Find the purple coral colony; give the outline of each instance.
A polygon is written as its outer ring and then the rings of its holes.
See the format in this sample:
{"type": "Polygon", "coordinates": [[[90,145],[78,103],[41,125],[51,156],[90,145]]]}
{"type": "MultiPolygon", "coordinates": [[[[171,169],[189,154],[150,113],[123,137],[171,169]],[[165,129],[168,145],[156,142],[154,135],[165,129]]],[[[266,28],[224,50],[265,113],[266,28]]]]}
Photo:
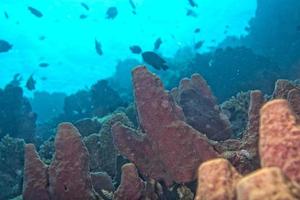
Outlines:
{"type": "MultiPolygon", "coordinates": [[[[113,77],[104,80],[100,80],[90,87],[72,94],[40,92],[35,92],[33,97],[26,97],[20,84],[22,75],[18,74],[0,92],[0,200],[20,199],[27,200],[172,200],[300,200],[300,64],[300,0],[257,0],[256,14],[247,27],[248,34],[241,38],[227,37],[217,48],[205,53],[196,53],[186,59],[186,55],[190,53],[190,48],[179,49],[174,58],[164,58],[156,53],[163,41],[160,37],[155,42],[155,51],[144,51],[137,45],[129,47],[133,54],[142,55],[145,65],[134,59],[127,59],[119,62],[113,77]],[[62,113],[57,112],[59,104],[63,104],[62,113]]],[[[118,17],[118,7],[109,7],[105,16],[106,20],[113,20],[118,17]]],[[[15,47],[5,40],[0,40],[0,53],[5,54],[15,47]]],[[[27,90],[35,90],[35,79],[31,75],[26,84],[27,90]]],[[[101,42],[95,39],[96,52],[100,57],[104,53],[101,42]]],[[[28,7],[29,11],[38,18],[43,18],[44,14],[36,8],[28,7]]],[[[133,15],[138,15],[134,1],[129,0],[133,15]]],[[[194,0],[187,1],[192,8],[199,6],[194,0]]],[[[80,4],[88,12],[91,8],[85,3],[80,4]]],[[[48,68],[48,63],[41,63],[39,67],[48,68]]],[[[9,20],[9,15],[5,11],[5,17],[9,20]]],[[[194,33],[201,32],[198,27],[194,33]]]]}

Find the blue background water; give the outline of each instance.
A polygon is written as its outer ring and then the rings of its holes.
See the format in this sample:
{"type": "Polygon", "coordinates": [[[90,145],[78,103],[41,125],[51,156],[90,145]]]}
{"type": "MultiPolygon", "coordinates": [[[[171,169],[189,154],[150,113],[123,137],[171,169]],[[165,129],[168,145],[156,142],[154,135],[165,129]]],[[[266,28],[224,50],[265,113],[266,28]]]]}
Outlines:
{"type": "Polygon", "coordinates": [[[133,15],[129,0],[87,0],[83,1],[91,8],[88,12],[80,4],[82,0],[45,0],[41,1],[35,0],[1,0],[0,9],[0,39],[5,39],[15,46],[10,52],[0,54],[0,88],[10,81],[15,73],[21,73],[24,79],[21,85],[24,85],[27,78],[33,73],[37,81],[37,90],[58,91],[70,93],[84,87],[89,86],[97,80],[111,76],[114,72],[117,62],[128,57],[140,59],[140,55],[133,55],[129,50],[129,45],[138,44],[145,50],[151,50],[156,37],[161,37],[163,41],[160,52],[163,56],[171,56],[181,47],[191,45],[200,40],[205,40],[204,47],[201,51],[206,51],[207,47],[215,45],[223,40],[225,36],[224,31],[229,24],[228,35],[240,36],[246,34],[244,29],[247,25],[250,18],[254,16],[256,5],[256,0],[243,0],[242,4],[240,0],[197,0],[198,8],[194,9],[199,14],[197,18],[186,16],[186,10],[190,7],[187,0],[134,0],[137,14],[133,15]],[[117,6],[119,13],[114,20],[105,19],[106,9],[111,6],[117,6]],[[104,53],[101,57],[95,53],[94,42],[95,37],[101,42],[104,53]],[[41,18],[35,17],[28,11],[27,6],[31,6],[40,10],[45,15],[41,18]],[[46,62],[50,64],[48,68],[41,68],[37,65],[42,62],[46,62]],[[202,31],[197,35],[193,33],[194,29],[199,27],[202,31]],[[84,13],[88,16],[85,20],[78,17],[84,13]],[[9,20],[3,14],[4,10],[9,14],[9,20]],[[46,36],[44,41],[39,40],[39,36],[46,36]],[[210,41],[216,39],[216,44],[210,41]],[[45,76],[47,80],[41,80],[45,76]]]}

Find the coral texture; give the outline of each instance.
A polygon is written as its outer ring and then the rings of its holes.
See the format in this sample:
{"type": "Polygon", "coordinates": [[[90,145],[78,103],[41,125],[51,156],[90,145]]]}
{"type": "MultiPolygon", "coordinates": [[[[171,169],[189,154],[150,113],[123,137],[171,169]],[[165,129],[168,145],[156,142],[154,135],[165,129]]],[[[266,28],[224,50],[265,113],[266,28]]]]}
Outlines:
{"type": "Polygon", "coordinates": [[[143,192],[145,188],[145,183],[139,177],[136,167],[132,164],[124,164],[122,168],[122,174],[121,183],[114,195],[114,200],[138,200],[142,198],[143,192]]]}
{"type": "Polygon", "coordinates": [[[120,123],[116,123],[113,127],[113,134],[115,143],[120,152],[130,160],[135,163],[140,171],[144,176],[153,178],[156,180],[163,180],[167,185],[171,185],[173,181],[180,183],[192,181],[196,178],[196,171],[199,164],[207,160],[218,157],[218,154],[208,142],[206,137],[183,121],[184,117],[181,108],[176,105],[168,93],[164,89],[160,79],[150,72],[144,67],[138,67],[133,72],[133,83],[135,91],[135,97],[140,125],[145,134],[138,134],[132,129],[125,126],[120,123]]]}
{"type": "Polygon", "coordinates": [[[89,173],[89,162],[88,151],[81,139],[81,137],[77,129],[72,125],[68,123],[63,123],[59,125],[59,126],[55,141],[55,154],[54,158],[49,167],[49,190],[51,195],[51,199],[57,200],[62,199],[84,199],[89,200],[96,199],[95,191],[93,189],[92,184],[91,177],[89,173]]]}
{"type": "Polygon", "coordinates": [[[23,199],[26,200],[50,200],[50,197],[47,190],[48,184],[47,175],[48,177],[48,168],[41,160],[33,144],[26,144],[25,149],[25,163],[24,172],[23,193],[23,199]]]}
{"type": "Polygon", "coordinates": [[[235,188],[237,183],[241,177],[241,176],[231,164],[225,159],[215,159],[211,161],[207,161],[200,166],[198,170],[198,185],[197,194],[195,200],[232,200],[236,198],[235,188]]]}
{"type": "Polygon", "coordinates": [[[220,140],[229,139],[231,132],[230,124],[226,115],[222,113],[218,105],[216,100],[211,91],[205,80],[198,74],[193,74],[190,80],[186,78],[181,80],[179,87],[172,90],[172,94],[174,94],[177,103],[182,107],[187,123],[197,130],[205,134],[210,139],[216,140],[220,140]]]}
{"type": "Polygon", "coordinates": [[[296,122],[296,117],[289,104],[286,100],[280,100],[271,101],[264,105],[261,110],[260,129],[260,141],[259,150],[261,159],[261,163],[262,167],[270,167],[275,166],[280,168],[290,179],[300,183],[300,130],[299,126],[296,122]]]}
{"type": "Polygon", "coordinates": [[[238,182],[237,187],[237,200],[261,200],[265,199],[274,200],[293,200],[300,199],[300,189],[299,185],[297,185],[288,180],[288,179],[282,172],[279,168],[274,167],[270,168],[264,168],[255,172],[255,173],[248,175],[238,182]]]}
{"type": "Polygon", "coordinates": [[[32,200],[36,199],[69,200],[83,200],[81,199],[90,200],[94,200],[98,199],[98,195],[93,189],[91,176],[89,172],[89,155],[78,131],[71,123],[63,123],[58,126],[58,131],[55,140],[55,155],[49,167],[45,166],[38,156],[33,145],[26,145],[25,164],[24,192],[23,190],[24,198],[32,200]],[[36,195],[35,192],[39,192],[36,195]]]}

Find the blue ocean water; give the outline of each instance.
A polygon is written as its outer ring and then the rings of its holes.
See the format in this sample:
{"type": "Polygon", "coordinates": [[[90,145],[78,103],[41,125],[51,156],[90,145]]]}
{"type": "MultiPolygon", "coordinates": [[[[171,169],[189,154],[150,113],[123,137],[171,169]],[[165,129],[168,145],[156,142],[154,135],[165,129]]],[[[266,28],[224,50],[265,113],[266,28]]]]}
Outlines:
{"type": "MultiPolygon", "coordinates": [[[[118,61],[128,58],[136,58],[142,61],[139,55],[132,54],[129,50],[129,46],[136,44],[140,45],[143,50],[152,50],[155,38],[162,37],[163,43],[159,52],[166,57],[171,56],[180,48],[193,44],[199,40],[206,40],[201,51],[207,51],[208,47],[215,46],[228,35],[239,36],[247,34],[245,30],[249,20],[254,16],[256,8],[256,0],[244,0],[242,4],[239,0],[197,0],[198,7],[192,10],[197,13],[198,17],[185,16],[190,6],[187,0],[133,0],[136,7],[136,16],[132,12],[132,8],[128,0],[45,0],[41,1],[33,0],[1,0],[0,7],[0,39],[3,39],[14,45],[10,52],[0,54],[0,88],[8,83],[17,72],[23,76],[22,87],[32,73],[37,81],[36,86],[36,91],[60,92],[71,93],[88,86],[100,79],[110,77],[115,71],[115,67],[118,61]],[[107,8],[113,6],[118,8],[118,14],[115,19],[106,19],[105,15],[107,8]],[[95,38],[102,43],[103,56],[99,56],[95,51],[94,42],[95,38]],[[29,6],[35,8],[42,12],[43,17],[39,18],[31,14],[27,8],[29,6]],[[49,67],[43,68],[39,67],[39,63],[47,62],[49,67]],[[196,27],[201,29],[200,34],[193,34],[196,27]],[[83,2],[90,7],[88,11],[81,4],[83,2]],[[86,19],[80,19],[80,15],[86,15],[86,19]],[[227,26],[228,32],[223,34],[227,26]],[[8,18],[3,14],[7,14],[8,18]]],[[[27,89],[25,94],[30,95],[27,89]]]]}

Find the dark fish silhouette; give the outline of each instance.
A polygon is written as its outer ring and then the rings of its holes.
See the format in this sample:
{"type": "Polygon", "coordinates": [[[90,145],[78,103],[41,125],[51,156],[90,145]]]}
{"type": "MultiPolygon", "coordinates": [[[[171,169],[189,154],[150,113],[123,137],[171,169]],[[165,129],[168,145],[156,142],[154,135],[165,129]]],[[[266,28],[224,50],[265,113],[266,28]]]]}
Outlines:
{"type": "Polygon", "coordinates": [[[81,1],[81,6],[87,10],[89,10],[89,7],[86,3],[82,2],[81,1]]]}
{"type": "Polygon", "coordinates": [[[194,49],[198,49],[202,47],[204,43],[204,41],[199,41],[195,43],[194,48],[194,49]]]}
{"type": "Polygon", "coordinates": [[[196,4],[194,0],[188,0],[190,5],[193,7],[198,7],[197,2],[196,4]]]}
{"type": "Polygon", "coordinates": [[[12,45],[6,41],[4,40],[0,40],[0,53],[8,52],[12,47],[14,45],[12,45]]]}
{"type": "Polygon", "coordinates": [[[39,18],[43,17],[43,16],[42,12],[32,7],[28,6],[28,10],[35,16],[39,18]]]}
{"type": "Polygon", "coordinates": [[[197,18],[196,17],[198,16],[196,12],[191,9],[187,9],[186,15],[189,16],[197,18]]]}
{"type": "Polygon", "coordinates": [[[201,31],[200,28],[196,28],[194,31],[194,33],[199,33],[201,31]]]}
{"type": "Polygon", "coordinates": [[[39,36],[39,40],[43,41],[43,39],[44,41],[46,37],[44,35],[40,35],[42,36],[39,36]]]}
{"type": "Polygon", "coordinates": [[[97,54],[101,56],[102,54],[103,56],[102,46],[100,42],[95,39],[95,47],[97,54]]]}
{"type": "Polygon", "coordinates": [[[136,54],[140,54],[142,51],[141,47],[137,45],[132,45],[134,46],[130,46],[130,49],[132,53],[136,54]]]}
{"type": "Polygon", "coordinates": [[[129,2],[133,10],[134,9],[135,10],[136,9],[135,2],[134,4],[133,0],[129,0],[129,2]]]}
{"type": "Polygon", "coordinates": [[[20,84],[22,80],[22,75],[21,77],[20,73],[16,73],[13,78],[13,80],[8,84],[15,86],[20,86],[20,84]]]}
{"type": "Polygon", "coordinates": [[[33,75],[31,75],[28,79],[26,83],[26,88],[30,91],[35,90],[35,86],[36,82],[33,78],[33,75]]]}
{"type": "Polygon", "coordinates": [[[42,81],[46,81],[48,78],[44,76],[42,77],[41,78],[42,81]]]}
{"type": "Polygon", "coordinates": [[[4,10],[4,15],[6,19],[9,19],[9,16],[7,12],[5,11],[4,10]]]}
{"type": "Polygon", "coordinates": [[[118,12],[117,7],[109,7],[106,12],[106,18],[109,19],[114,19],[118,14],[118,12]]]}
{"type": "Polygon", "coordinates": [[[154,44],[154,50],[158,50],[159,49],[161,44],[162,44],[162,42],[161,38],[157,38],[154,44]]]}
{"type": "Polygon", "coordinates": [[[86,19],[87,17],[87,15],[83,14],[81,14],[80,17],[80,19],[86,19]]]}
{"type": "Polygon", "coordinates": [[[48,67],[50,65],[47,63],[43,63],[45,62],[41,63],[40,62],[39,67],[44,68],[48,67]]]}
{"type": "Polygon", "coordinates": [[[145,62],[153,67],[158,70],[162,69],[163,70],[167,70],[168,68],[166,61],[157,54],[155,52],[147,51],[142,53],[142,57],[144,61],[145,62]]]}

